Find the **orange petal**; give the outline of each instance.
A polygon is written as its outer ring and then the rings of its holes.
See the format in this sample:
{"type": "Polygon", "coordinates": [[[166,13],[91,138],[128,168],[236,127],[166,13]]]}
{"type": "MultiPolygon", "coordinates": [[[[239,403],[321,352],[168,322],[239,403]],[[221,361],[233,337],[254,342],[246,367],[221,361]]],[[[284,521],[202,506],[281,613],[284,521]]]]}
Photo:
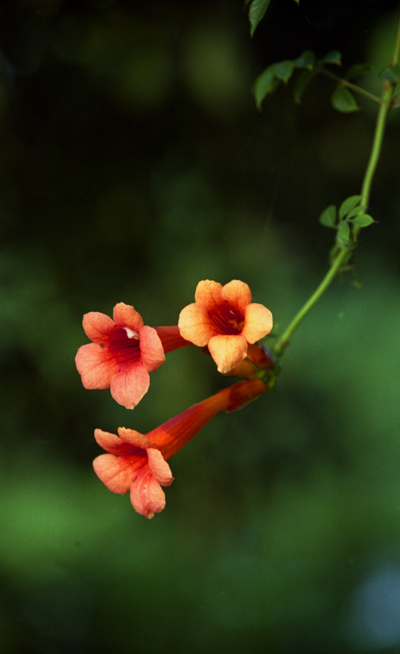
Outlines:
{"type": "Polygon", "coordinates": [[[182,337],[197,346],[203,347],[207,344],[210,338],[216,334],[216,332],[205,305],[193,303],[185,307],[180,313],[178,324],[180,331],[182,337]]]}
{"type": "Polygon", "coordinates": [[[80,347],[75,358],[76,367],[82,379],[83,386],[87,389],[104,389],[110,387],[111,382],[118,369],[118,365],[114,360],[111,353],[106,349],[95,343],[91,343],[80,347]]]}
{"type": "Polygon", "coordinates": [[[217,305],[221,303],[221,299],[222,285],[217,282],[209,280],[205,280],[199,282],[196,288],[195,295],[195,299],[196,303],[202,304],[209,309],[213,309],[217,305]]]}
{"type": "Polygon", "coordinates": [[[114,322],[120,326],[127,327],[137,332],[143,327],[143,321],[140,315],[134,308],[134,307],[121,302],[117,304],[114,308],[113,312],[114,322]]]}
{"type": "Polygon", "coordinates": [[[229,302],[231,304],[243,315],[244,315],[246,308],[252,301],[252,295],[249,286],[244,282],[237,280],[233,280],[225,285],[222,290],[222,299],[229,302]]]}
{"type": "Polygon", "coordinates": [[[139,402],[148,390],[150,382],[149,374],[140,361],[125,367],[114,376],[111,383],[111,394],[115,401],[128,409],[133,409],[139,402]]]}
{"type": "Polygon", "coordinates": [[[150,448],[147,450],[148,460],[148,464],[153,476],[160,484],[164,486],[170,486],[174,479],[169,465],[165,460],[159,449],[150,448]]]}
{"type": "MultiPolygon", "coordinates": [[[[96,429],[94,433],[96,441],[103,449],[112,454],[118,455],[126,453],[127,448],[127,444],[122,441],[119,437],[114,434],[104,431],[100,429],[96,429]]],[[[132,446],[130,449],[132,450],[132,446]]]]}
{"type": "Polygon", "coordinates": [[[150,441],[148,440],[146,436],[134,430],[121,427],[117,429],[120,437],[125,443],[137,448],[144,449],[151,447],[150,441]]]}
{"type": "Polygon", "coordinates": [[[156,481],[147,465],[146,467],[131,486],[131,492],[130,496],[133,507],[138,513],[150,519],[154,517],[154,514],[163,510],[166,502],[164,493],[158,481],[156,481]]]}
{"type": "Polygon", "coordinates": [[[140,468],[147,459],[140,457],[118,457],[111,454],[102,454],[94,460],[93,465],[95,472],[99,478],[106,486],[111,491],[120,494],[124,494],[128,492],[134,480],[138,476],[137,468],[140,468]]]}
{"type": "Polygon", "coordinates": [[[268,334],[272,330],[273,322],[272,313],[264,306],[260,304],[254,303],[247,306],[245,313],[245,324],[242,331],[243,335],[249,343],[254,343],[268,334]]]}
{"type": "Polygon", "coordinates": [[[114,330],[115,324],[113,320],[105,314],[97,312],[89,312],[83,316],[83,327],[85,332],[89,339],[96,343],[104,343],[108,341],[110,336],[114,330]]]}
{"type": "Polygon", "coordinates": [[[246,356],[247,352],[247,340],[240,334],[238,335],[218,335],[214,337],[209,341],[208,346],[212,357],[217,365],[218,371],[222,373],[227,373],[235,366],[239,364],[246,356]]]}
{"type": "Polygon", "coordinates": [[[164,350],[160,339],[155,329],[148,326],[145,326],[140,329],[139,335],[140,339],[140,344],[141,360],[145,368],[149,371],[156,370],[165,360],[164,350]]]}

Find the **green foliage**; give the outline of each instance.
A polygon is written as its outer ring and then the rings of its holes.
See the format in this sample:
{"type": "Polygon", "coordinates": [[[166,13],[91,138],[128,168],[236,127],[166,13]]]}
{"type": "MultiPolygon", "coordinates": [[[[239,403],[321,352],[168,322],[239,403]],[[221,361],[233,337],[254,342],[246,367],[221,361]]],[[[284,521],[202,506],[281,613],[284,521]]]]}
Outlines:
{"type": "Polygon", "coordinates": [[[336,248],[348,250],[353,248],[356,243],[355,235],[351,226],[358,229],[369,226],[375,221],[371,216],[365,213],[365,208],[360,205],[361,195],[354,195],[345,199],[341,204],[338,211],[334,205],[330,205],[320,214],[319,219],[320,224],[330,228],[334,228],[337,230],[336,239],[336,247],[333,252],[335,255],[337,251],[336,248]]]}
{"type": "Polygon", "coordinates": [[[335,206],[334,205],[330,205],[320,214],[319,218],[319,222],[323,225],[327,227],[334,227],[336,222],[337,215],[337,211],[335,206]]]}
{"type": "MultiPolygon", "coordinates": [[[[271,0],[252,0],[250,5],[249,12],[249,19],[251,27],[250,33],[253,37],[256,28],[265,14],[267,10],[271,0]]],[[[250,0],[246,0],[246,4],[248,4],[250,0]]]]}
{"type": "Polygon", "coordinates": [[[398,84],[400,80],[400,64],[395,64],[397,65],[390,66],[386,68],[379,73],[379,76],[384,79],[395,84],[398,84]]]}
{"type": "Polygon", "coordinates": [[[342,113],[349,113],[360,110],[352,93],[346,88],[339,83],[336,87],[331,97],[331,102],[333,107],[337,110],[342,113]]]}

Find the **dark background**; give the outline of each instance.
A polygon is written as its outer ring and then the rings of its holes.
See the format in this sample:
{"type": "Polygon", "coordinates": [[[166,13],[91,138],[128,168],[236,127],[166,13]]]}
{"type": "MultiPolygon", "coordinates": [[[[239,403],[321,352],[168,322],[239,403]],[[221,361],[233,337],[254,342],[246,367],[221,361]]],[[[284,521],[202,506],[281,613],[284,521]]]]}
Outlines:
{"type": "MultiPolygon", "coordinates": [[[[111,653],[217,652],[302,654],[400,651],[400,442],[399,115],[391,114],[369,208],[378,223],[361,232],[355,272],[363,284],[359,290],[347,274],[335,282],[292,339],[276,389],[236,414],[218,416],[170,462],[176,482],[166,490],[167,508],[150,522],[133,511],[127,496],[111,495],[92,472],[92,459],[100,453],[92,435],[95,427],[115,432],[120,424],[145,433],[228,383],[195,347],[173,352],[151,379],[151,389],[133,413],[114,403],[108,391],[84,391],[73,363],[77,348],[87,341],[80,324],[87,311],[110,313],[117,301],[133,304],[149,325],[174,325],[200,279],[243,280],[251,286],[254,299],[272,310],[279,335],[325,274],[334,233],[318,224],[318,215],[326,206],[359,192],[372,140],[377,107],[360,99],[361,112],[345,116],[330,108],[331,80],[314,79],[300,106],[293,103],[292,86],[279,88],[257,113],[251,93],[252,83],[267,65],[312,48],[319,57],[334,48],[343,52],[343,68],[367,60],[377,72],[389,64],[399,12],[398,2],[299,2],[274,0],[252,40],[246,10],[240,0],[202,2],[13,0],[0,7],[0,266],[2,414],[0,449],[0,636],[2,653],[111,653]]],[[[380,83],[375,75],[364,84],[379,95],[380,83]]]]}

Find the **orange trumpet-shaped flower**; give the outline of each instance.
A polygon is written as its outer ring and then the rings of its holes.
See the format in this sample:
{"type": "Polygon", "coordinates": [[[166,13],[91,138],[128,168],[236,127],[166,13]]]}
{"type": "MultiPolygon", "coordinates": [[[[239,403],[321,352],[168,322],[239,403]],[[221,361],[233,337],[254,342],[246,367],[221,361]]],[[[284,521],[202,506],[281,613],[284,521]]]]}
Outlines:
{"type": "Polygon", "coordinates": [[[181,311],[178,324],[182,337],[200,347],[208,346],[211,355],[217,365],[219,372],[224,373],[228,372],[246,358],[249,344],[253,344],[271,331],[273,322],[271,312],[261,304],[252,303],[252,296],[248,285],[238,280],[233,280],[224,286],[214,281],[206,280],[198,283],[195,294],[195,303],[188,305],[181,311]]]}
{"type": "Polygon", "coordinates": [[[142,318],[133,307],[119,302],[113,310],[113,319],[99,312],[90,312],[83,317],[83,327],[86,334],[93,342],[79,348],[75,361],[85,389],[104,389],[110,387],[112,397],[120,404],[129,409],[134,408],[142,398],[149,388],[149,371],[155,371],[165,360],[164,350],[156,329],[144,325],[142,318]]]}
{"type": "Polygon", "coordinates": [[[109,453],[97,457],[93,463],[95,472],[108,489],[115,493],[124,494],[130,491],[130,496],[133,507],[140,514],[150,518],[164,509],[166,501],[164,492],[160,486],[169,486],[174,480],[167,460],[185,445],[194,436],[220,411],[234,411],[263,393],[267,387],[260,379],[254,379],[239,382],[191,407],[145,435],[131,429],[119,428],[118,435],[95,429],[95,437],[99,445],[109,453]]]}

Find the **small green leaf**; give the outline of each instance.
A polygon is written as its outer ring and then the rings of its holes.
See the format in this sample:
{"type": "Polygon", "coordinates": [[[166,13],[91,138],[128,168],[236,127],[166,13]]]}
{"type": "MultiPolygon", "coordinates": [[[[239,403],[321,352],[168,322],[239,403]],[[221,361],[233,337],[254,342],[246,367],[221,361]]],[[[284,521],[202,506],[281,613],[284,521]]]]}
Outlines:
{"type": "Polygon", "coordinates": [[[293,60],[293,65],[298,68],[305,68],[309,70],[313,69],[315,62],[315,57],[314,53],[310,50],[305,50],[297,59],[293,60]]]}
{"type": "Polygon", "coordinates": [[[341,60],[342,56],[340,52],[336,50],[333,50],[329,52],[320,60],[325,63],[333,64],[341,66],[341,60]]]}
{"type": "Polygon", "coordinates": [[[327,227],[334,227],[336,222],[336,214],[337,216],[336,208],[334,205],[330,205],[320,214],[319,218],[319,222],[323,225],[327,227]]]}
{"type": "Polygon", "coordinates": [[[350,229],[349,224],[345,221],[340,224],[339,227],[337,236],[336,241],[341,249],[347,249],[351,246],[350,237],[350,229]]]}
{"type": "Polygon", "coordinates": [[[360,206],[356,206],[355,208],[350,210],[347,214],[347,219],[349,220],[358,215],[364,212],[364,207],[360,206]]]}
{"type": "Polygon", "coordinates": [[[396,84],[400,81],[400,64],[395,64],[397,65],[390,66],[381,71],[379,74],[380,77],[393,83],[396,84]]]}
{"type": "Polygon", "coordinates": [[[249,13],[249,19],[251,27],[250,33],[252,37],[256,29],[266,12],[270,3],[270,0],[253,0],[250,6],[249,13]]]}
{"type": "Polygon", "coordinates": [[[354,217],[352,220],[353,225],[360,228],[366,227],[370,225],[375,222],[373,218],[369,215],[364,213],[361,213],[354,217]]]}
{"type": "Polygon", "coordinates": [[[286,83],[290,78],[293,72],[294,67],[293,62],[289,60],[287,60],[274,64],[274,73],[276,77],[286,83]]]}
{"type": "Polygon", "coordinates": [[[331,102],[333,107],[337,110],[343,113],[349,113],[360,110],[351,92],[346,88],[340,84],[338,84],[335,89],[331,97],[331,102]]]}
{"type": "Polygon", "coordinates": [[[361,195],[355,195],[349,197],[343,201],[339,209],[339,216],[341,219],[349,213],[352,209],[358,205],[361,199],[361,195]]]}
{"type": "Polygon", "coordinates": [[[253,86],[253,91],[255,98],[257,108],[261,109],[262,102],[268,93],[272,93],[280,82],[275,75],[275,64],[268,67],[256,80],[253,86]]]}
{"type": "Polygon", "coordinates": [[[347,70],[345,75],[344,76],[345,80],[350,80],[359,77],[368,73],[372,71],[372,66],[368,64],[364,63],[366,64],[357,64],[353,65],[347,70]]]}
{"type": "Polygon", "coordinates": [[[308,70],[302,70],[297,77],[294,87],[294,98],[296,103],[300,103],[303,94],[306,87],[311,80],[316,74],[314,71],[308,70]]]}

